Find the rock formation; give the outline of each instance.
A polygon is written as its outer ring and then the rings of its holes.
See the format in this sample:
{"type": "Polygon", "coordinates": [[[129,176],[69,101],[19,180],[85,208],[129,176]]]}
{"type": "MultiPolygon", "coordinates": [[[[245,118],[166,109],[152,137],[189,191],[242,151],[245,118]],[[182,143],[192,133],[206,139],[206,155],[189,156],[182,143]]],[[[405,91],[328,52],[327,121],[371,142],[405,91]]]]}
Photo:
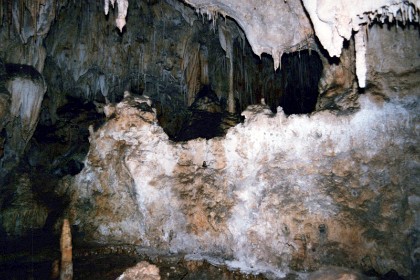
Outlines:
{"type": "Polygon", "coordinates": [[[73,278],[73,274],[72,251],[72,239],[70,225],[68,219],[64,219],[63,222],[61,235],[60,242],[61,260],[60,265],[60,280],[72,280],[73,278]]]}
{"type": "Polygon", "coordinates": [[[34,132],[39,119],[42,101],[47,88],[45,81],[41,74],[31,66],[15,64],[4,64],[4,73],[0,78],[5,85],[1,93],[2,106],[1,111],[2,118],[0,126],[0,130],[4,129],[7,136],[4,140],[2,156],[0,159],[0,168],[4,170],[0,176],[0,182],[4,182],[4,175],[16,166],[34,132]]]}
{"type": "MultiPolygon", "coordinates": [[[[196,8],[198,12],[208,14],[209,18],[215,20],[219,14],[234,18],[244,31],[255,53],[260,56],[264,52],[272,55],[275,69],[280,66],[280,60],[283,53],[299,49],[303,46],[310,49],[313,32],[310,24],[312,23],[317,37],[330,56],[340,56],[343,46],[343,41],[351,39],[352,31],[355,31],[356,51],[356,64],[358,81],[361,88],[365,88],[366,70],[365,54],[366,50],[365,25],[373,20],[387,21],[414,22],[419,22],[419,14],[420,4],[419,0],[403,1],[384,0],[372,2],[344,0],[340,1],[322,1],[302,0],[303,5],[310,18],[310,22],[306,16],[300,1],[271,1],[263,5],[254,0],[247,1],[233,0],[228,2],[213,0],[185,0],[196,8]]],[[[126,9],[128,5],[126,0],[116,1],[126,9]]],[[[117,18],[117,26],[121,29],[121,20],[117,18]]]]}
{"type": "Polygon", "coordinates": [[[298,270],[314,270],[325,264],[372,269],[384,273],[394,268],[406,275],[410,274],[410,257],[414,252],[412,234],[416,210],[416,186],[418,172],[408,167],[415,163],[419,154],[410,152],[416,143],[415,116],[409,105],[395,101],[378,103],[373,93],[359,97],[361,111],[350,115],[338,116],[329,112],[322,112],[307,116],[286,116],[280,111],[275,115],[266,107],[257,104],[245,112],[245,123],[229,130],[225,138],[199,139],[177,144],[171,142],[158,124],[154,111],[142,109],[143,100],[130,95],[116,106],[115,115],[90,136],[91,148],[87,157],[86,168],[70,182],[66,191],[71,194],[71,219],[88,238],[106,243],[121,242],[134,243],[172,251],[224,257],[231,266],[241,267],[247,271],[275,271],[279,275],[290,268],[298,270]],[[201,166],[205,160],[207,167],[201,166]]]}
{"type": "MultiPolygon", "coordinates": [[[[185,255],[186,260],[205,260],[247,273],[262,273],[278,279],[290,272],[306,277],[305,271],[319,271],[310,275],[311,279],[365,277],[351,269],[384,277],[388,273],[415,279],[420,273],[419,109],[420,73],[419,0],[340,1],[318,0],[256,1],[176,0],[108,0],[100,2],[57,0],[22,1],[0,1],[0,241],[18,240],[35,231],[58,232],[64,218],[63,232],[72,233],[78,247],[96,244],[147,248],[170,254],[185,255]],[[304,110],[295,110],[306,101],[311,101],[304,110]]],[[[64,272],[71,270],[71,245],[68,238],[62,238],[64,272]]]]}
{"type": "Polygon", "coordinates": [[[144,261],[139,263],[135,266],[126,270],[121,276],[116,279],[119,280],[134,280],[138,279],[149,280],[160,280],[161,278],[159,274],[159,268],[144,261]]]}

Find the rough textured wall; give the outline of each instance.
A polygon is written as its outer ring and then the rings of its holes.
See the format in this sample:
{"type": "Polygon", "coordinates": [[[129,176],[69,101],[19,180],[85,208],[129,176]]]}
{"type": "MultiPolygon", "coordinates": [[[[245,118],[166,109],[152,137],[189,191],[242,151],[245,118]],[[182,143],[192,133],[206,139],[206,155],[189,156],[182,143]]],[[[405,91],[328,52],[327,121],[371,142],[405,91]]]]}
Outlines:
{"type": "MultiPolygon", "coordinates": [[[[54,86],[51,92],[52,98],[60,98],[55,96],[70,95],[87,100],[95,100],[104,102],[105,98],[112,101],[121,98],[124,90],[128,90],[153,96],[158,100],[170,102],[166,99],[174,99],[172,103],[183,103],[186,98],[186,85],[183,72],[188,65],[189,52],[195,53],[200,46],[196,36],[201,27],[188,25],[198,19],[192,11],[184,16],[191,16],[190,22],[185,21],[177,11],[163,1],[149,4],[145,1],[138,1],[130,6],[128,17],[129,26],[121,33],[115,28],[113,20],[117,12],[111,9],[109,17],[103,16],[101,3],[86,6],[81,3],[71,3],[60,15],[60,19],[52,30],[47,42],[48,56],[46,74],[47,78],[54,86]]],[[[56,104],[61,105],[59,99],[56,104]]]]}
{"type": "Polygon", "coordinates": [[[408,168],[418,161],[418,154],[411,151],[418,145],[413,116],[399,104],[388,103],[378,106],[369,100],[370,96],[363,96],[361,111],[351,116],[339,117],[326,112],[308,116],[287,118],[281,112],[274,116],[257,105],[253,111],[244,111],[248,121],[230,130],[224,139],[196,140],[177,144],[171,143],[156,122],[152,112],[139,110],[140,104],[127,100],[117,105],[116,115],[91,136],[91,148],[86,162],[87,166],[67,189],[72,201],[70,212],[72,221],[87,240],[105,242],[125,242],[165,249],[175,252],[199,253],[219,256],[231,260],[231,265],[241,265],[255,269],[284,270],[288,267],[299,270],[316,269],[323,265],[344,265],[376,270],[383,273],[393,268],[404,274],[411,274],[411,232],[414,228],[413,215],[407,202],[418,181],[418,171],[408,168]]]}
{"type": "Polygon", "coordinates": [[[259,56],[263,53],[272,54],[275,69],[280,66],[280,60],[283,53],[297,50],[301,48],[310,46],[313,42],[313,30],[310,22],[305,13],[302,3],[294,0],[290,1],[266,1],[263,6],[258,0],[243,1],[231,0],[232,1],[186,0],[186,2],[194,6],[199,12],[208,14],[210,18],[217,18],[218,14],[231,17],[235,19],[244,31],[251,45],[254,52],[259,56]]]}
{"type": "Polygon", "coordinates": [[[420,175],[418,143],[419,133],[418,93],[419,89],[418,60],[411,64],[406,62],[419,58],[417,51],[405,51],[406,44],[419,45],[416,30],[400,32],[372,27],[367,56],[373,60],[378,52],[384,60],[380,68],[376,62],[369,68],[368,84],[376,84],[359,97],[360,111],[338,116],[328,111],[318,112],[311,115],[286,117],[281,111],[275,115],[264,105],[253,105],[244,112],[245,123],[230,129],[226,137],[207,140],[199,139],[177,144],[170,141],[156,122],[155,112],[146,106],[142,98],[128,97],[116,105],[115,112],[104,126],[96,131],[91,130],[91,148],[86,161],[86,168],[76,177],[63,182],[60,191],[70,196],[72,201],[69,212],[72,222],[88,241],[133,243],[173,251],[224,257],[229,265],[242,267],[246,271],[272,271],[278,275],[288,269],[303,270],[317,269],[323,265],[351,266],[365,270],[374,269],[382,274],[393,268],[403,275],[415,275],[419,268],[417,235],[419,230],[418,185],[420,175]],[[392,72],[391,61],[401,61],[401,67],[392,72]],[[388,40],[400,43],[388,49],[388,40]]]}
{"type": "Polygon", "coordinates": [[[51,26],[59,13],[61,8],[67,4],[68,0],[43,0],[37,1],[23,0],[21,1],[2,1],[0,4],[0,56],[5,62],[12,63],[30,65],[36,68],[39,72],[43,71],[46,56],[45,41],[51,26]]]}
{"type": "Polygon", "coordinates": [[[101,102],[121,100],[124,89],[150,96],[156,103],[162,120],[172,125],[174,131],[169,131],[172,137],[182,123],[187,107],[191,105],[203,85],[210,84],[220,98],[227,99],[229,86],[228,74],[231,60],[235,69],[232,79],[233,93],[243,108],[255,101],[256,89],[261,87],[267,96],[269,91],[279,95],[280,82],[275,82],[272,64],[266,57],[262,62],[254,55],[242,31],[231,19],[221,19],[213,23],[184,4],[176,1],[138,1],[132,3],[128,11],[127,25],[121,33],[114,25],[115,10],[110,10],[108,17],[103,16],[101,4],[83,5],[79,2],[70,3],[60,14],[46,41],[47,57],[44,74],[50,85],[48,94],[51,117],[55,122],[54,111],[65,102],[65,96],[71,96],[88,101],[95,100],[101,102]],[[227,58],[226,53],[221,44],[222,40],[230,42],[229,47],[232,52],[232,58],[227,58]],[[222,37],[221,29],[226,31],[222,37]]]}
{"type": "Polygon", "coordinates": [[[0,163],[0,183],[4,184],[3,180],[9,171],[16,167],[19,162],[20,157],[24,154],[25,149],[33,134],[38,123],[42,100],[47,89],[45,81],[40,73],[30,66],[15,64],[5,64],[1,63],[0,88],[0,101],[2,105],[0,109],[1,122],[0,123],[0,140],[1,144],[0,163]]]}
{"type": "Polygon", "coordinates": [[[415,22],[419,23],[420,1],[416,0],[408,1],[379,0],[377,1],[349,1],[345,0],[339,1],[322,1],[302,0],[303,3],[308,13],[315,30],[316,35],[320,42],[330,55],[340,57],[343,46],[343,41],[355,37],[356,64],[356,72],[359,87],[364,88],[366,84],[367,65],[366,58],[366,48],[368,39],[365,33],[367,26],[372,21],[383,22],[397,22],[405,25],[408,22],[415,22]]]}
{"type": "MultiPolygon", "coordinates": [[[[369,63],[366,94],[360,98],[360,110],[340,116],[326,111],[307,116],[292,116],[288,118],[280,112],[275,116],[264,106],[256,106],[245,112],[248,121],[230,130],[226,137],[207,141],[200,139],[174,145],[157,124],[155,112],[145,105],[144,100],[128,97],[116,107],[116,115],[109,114],[109,121],[97,131],[91,131],[91,147],[84,170],[76,178],[67,178],[59,191],[72,199],[68,211],[78,238],[88,241],[131,243],[177,252],[204,254],[226,258],[230,266],[241,266],[246,270],[271,270],[280,275],[289,268],[298,270],[315,269],[328,264],[359,267],[384,273],[392,268],[405,275],[419,273],[419,173],[418,132],[419,51],[418,29],[401,31],[374,28],[370,32],[366,52],[369,63]]],[[[117,42],[106,57],[99,55],[102,50],[88,33],[95,17],[103,17],[90,12],[90,7],[100,9],[99,4],[86,7],[74,2],[70,8],[79,9],[78,17],[69,19],[79,27],[61,30],[87,41],[51,42],[51,67],[43,72],[55,83],[57,93],[66,88],[77,96],[110,93],[121,94],[127,83],[119,75],[125,76],[132,89],[141,87],[139,73],[131,77],[125,67],[138,69],[149,64],[137,62],[143,53],[136,53],[136,61],[131,60],[130,43],[148,42],[147,53],[155,54],[151,81],[155,94],[163,93],[158,85],[174,85],[170,66],[163,50],[172,49],[171,40],[166,41],[164,19],[155,31],[149,23],[141,27],[150,29],[139,37],[121,36],[109,24],[110,38],[102,34],[104,42],[117,42]],[[103,82],[113,78],[97,70],[89,57],[115,68],[117,78],[112,92],[103,82]],[[86,10],[88,17],[81,16],[86,10]]],[[[18,189],[28,203],[23,209],[21,200],[9,201],[15,211],[5,211],[7,231],[27,231],[26,227],[8,221],[36,221],[36,227],[43,227],[48,212],[26,196],[30,192],[28,180],[24,176],[18,189]],[[27,212],[32,207],[37,211],[27,212]]],[[[189,12],[163,14],[164,4],[145,9],[158,18],[171,19],[175,27],[189,12]]],[[[352,69],[337,67],[336,71],[342,73],[343,81],[325,71],[324,81],[327,85],[330,78],[344,88],[354,85],[349,79],[352,69]]],[[[202,50],[196,46],[183,47],[183,54],[191,49],[191,61],[201,61],[202,50]]],[[[352,44],[343,58],[346,66],[352,67],[352,44]]],[[[149,89],[147,74],[143,90],[149,89]]],[[[132,12],[142,11],[140,3],[132,12]]],[[[2,96],[2,103],[11,102],[2,96]]],[[[192,81],[199,78],[192,73],[192,81]]],[[[180,55],[176,50],[171,55],[180,55]]]]}

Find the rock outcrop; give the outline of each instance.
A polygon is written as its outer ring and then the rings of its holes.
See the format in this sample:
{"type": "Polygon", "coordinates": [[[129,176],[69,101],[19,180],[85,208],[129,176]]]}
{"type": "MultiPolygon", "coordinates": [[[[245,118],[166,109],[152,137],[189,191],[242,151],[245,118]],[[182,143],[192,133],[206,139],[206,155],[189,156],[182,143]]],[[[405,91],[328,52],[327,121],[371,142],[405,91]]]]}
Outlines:
{"type": "Polygon", "coordinates": [[[2,117],[0,125],[0,132],[3,136],[0,140],[2,151],[0,154],[0,183],[4,184],[4,179],[11,170],[16,167],[25,150],[25,149],[35,130],[38,122],[42,103],[44,95],[47,89],[47,86],[43,77],[37,70],[32,67],[27,65],[11,64],[5,64],[3,75],[0,75],[0,82],[4,88],[0,92],[0,116],[2,117]]]}
{"type": "Polygon", "coordinates": [[[142,261],[135,266],[128,269],[119,277],[118,276],[117,280],[134,280],[138,279],[149,280],[160,280],[161,278],[159,274],[159,268],[154,265],[152,265],[145,261],[142,261]]]}
{"type": "Polygon", "coordinates": [[[247,271],[275,271],[279,275],[288,269],[313,270],[323,265],[349,266],[367,270],[372,269],[384,273],[393,268],[405,275],[411,274],[411,256],[416,249],[415,240],[417,207],[413,203],[418,196],[416,186],[419,174],[418,167],[417,135],[414,129],[418,115],[403,103],[389,102],[377,104],[373,95],[367,94],[359,98],[361,109],[356,113],[339,117],[326,111],[307,116],[286,116],[280,111],[275,116],[266,106],[256,105],[244,112],[246,122],[229,130],[225,138],[198,139],[176,144],[171,142],[158,124],[153,110],[144,110],[144,97],[129,96],[115,106],[115,115],[96,131],[91,130],[91,145],[84,170],[72,180],[62,183],[62,193],[67,192],[71,198],[69,213],[72,221],[88,240],[107,243],[128,242],[175,252],[191,253],[223,257],[229,265],[243,268],[247,271]]]}
{"type": "MultiPolygon", "coordinates": [[[[348,1],[267,1],[266,6],[257,1],[185,0],[194,8],[175,0],[129,2],[125,0],[106,0],[104,17],[101,3],[61,0],[21,1],[0,1],[0,76],[0,186],[0,231],[0,238],[18,237],[35,230],[53,230],[53,224],[68,216],[75,240],[81,242],[148,247],[164,252],[186,254],[186,259],[205,259],[247,272],[268,272],[280,278],[288,271],[309,271],[327,267],[350,267],[383,275],[389,271],[414,278],[420,274],[420,195],[419,112],[420,70],[418,28],[420,1],[356,1],[350,6],[348,1]],[[280,64],[282,53],[303,50],[306,57],[317,51],[323,67],[315,113],[288,116],[281,107],[276,108],[285,88],[284,83],[293,84],[281,71],[273,72],[280,64]],[[206,124],[207,116],[216,117],[213,133],[194,134],[208,139],[191,139],[191,132],[178,143],[169,140],[183,127],[189,107],[197,112],[194,121],[206,124]],[[245,121],[225,131],[236,119],[225,120],[225,111],[234,112],[236,99],[245,121]],[[27,161],[6,185],[4,180],[24,156],[27,161]],[[31,140],[42,110],[45,118],[37,136],[31,140]],[[199,89],[205,84],[216,92],[200,97],[199,89]],[[106,115],[107,120],[103,125],[91,104],[106,115]],[[90,147],[85,159],[87,145],[79,144],[89,135],[90,147]],[[109,4],[117,2],[117,10],[109,10],[109,4]],[[161,127],[174,122],[170,130],[161,127]],[[88,121],[97,124],[86,129],[88,121]]],[[[334,269],[313,274],[313,279],[328,277],[363,277],[354,271],[334,269]]],[[[316,84],[320,73],[311,73],[316,84]]]]}

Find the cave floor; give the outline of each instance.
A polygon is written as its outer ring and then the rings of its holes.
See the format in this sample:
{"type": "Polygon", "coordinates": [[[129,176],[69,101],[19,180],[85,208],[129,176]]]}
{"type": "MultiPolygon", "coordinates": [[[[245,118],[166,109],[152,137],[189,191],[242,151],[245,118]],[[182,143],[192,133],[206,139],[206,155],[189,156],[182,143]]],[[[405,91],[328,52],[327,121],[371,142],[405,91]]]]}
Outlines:
{"type": "MultiPolygon", "coordinates": [[[[209,279],[268,279],[262,275],[243,274],[238,270],[231,270],[224,266],[216,266],[204,260],[186,260],[184,255],[179,254],[169,255],[164,255],[134,246],[128,245],[113,245],[101,246],[96,245],[94,246],[86,246],[82,248],[73,247],[73,262],[74,280],[81,279],[89,279],[114,280],[128,268],[133,266],[140,261],[146,261],[159,267],[161,279],[182,279],[186,280],[200,279],[204,280],[209,279]]],[[[0,279],[8,279],[12,280],[23,279],[51,279],[51,273],[54,260],[58,260],[60,256],[57,239],[47,235],[37,234],[30,239],[17,242],[0,243],[0,247],[2,252],[0,259],[0,279]],[[38,238],[42,238],[43,242],[36,242],[38,238]]],[[[297,279],[297,275],[288,275],[285,279],[297,279]]]]}

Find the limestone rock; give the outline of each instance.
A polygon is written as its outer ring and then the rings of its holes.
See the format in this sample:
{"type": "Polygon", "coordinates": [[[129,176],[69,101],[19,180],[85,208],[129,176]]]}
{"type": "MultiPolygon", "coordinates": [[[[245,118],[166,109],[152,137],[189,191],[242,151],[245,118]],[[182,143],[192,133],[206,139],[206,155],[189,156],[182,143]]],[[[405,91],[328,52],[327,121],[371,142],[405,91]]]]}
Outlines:
{"type": "Polygon", "coordinates": [[[31,1],[9,2],[1,2],[1,17],[10,24],[3,24],[0,32],[1,44],[0,55],[6,62],[18,64],[30,65],[37,69],[40,73],[43,71],[47,54],[45,49],[44,40],[50,30],[51,25],[57,18],[60,12],[61,8],[67,4],[68,0],[47,0],[43,1],[31,1]]]}
{"type": "Polygon", "coordinates": [[[329,59],[324,56],[320,56],[323,61],[323,65],[329,65],[324,67],[323,73],[318,85],[319,97],[316,106],[316,110],[333,110],[341,113],[354,111],[360,107],[357,101],[359,94],[354,79],[355,72],[354,49],[354,43],[351,39],[343,50],[339,59],[329,59]]]}
{"type": "Polygon", "coordinates": [[[366,62],[366,47],[368,39],[365,34],[366,30],[365,24],[375,20],[381,21],[383,24],[385,20],[402,22],[404,24],[407,22],[419,22],[419,18],[418,11],[420,2],[416,0],[408,1],[399,1],[385,0],[370,2],[362,1],[321,1],[303,0],[303,3],[308,13],[315,30],[316,35],[325,49],[329,52],[330,56],[340,56],[343,46],[343,41],[350,39],[354,30],[356,58],[356,74],[358,79],[359,87],[364,88],[366,84],[366,74],[368,66],[366,62]]]}
{"type": "Polygon", "coordinates": [[[116,279],[119,280],[135,280],[139,279],[146,280],[160,280],[161,278],[159,274],[159,268],[154,265],[150,264],[146,261],[142,261],[135,266],[128,269],[120,276],[116,279]]]}
{"type": "MultiPolygon", "coordinates": [[[[118,244],[127,243],[150,247],[171,253],[193,254],[206,258],[219,258],[230,267],[248,272],[270,272],[280,279],[289,270],[303,271],[315,270],[327,265],[352,267],[367,271],[371,269],[383,274],[393,269],[410,278],[420,270],[419,144],[419,89],[418,30],[385,28],[376,25],[368,29],[360,26],[376,20],[418,21],[418,1],[359,1],[348,6],[349,1],[302,1],[310,18],[306,15],[301,1],[246,1],[188,0],[205,22],[214,20],[214,28],[219,28],[218,14],[234,18],[246,34],[255,54],[271,53],[276,68],[283,52],[309,48],[317,49],[310,20],[319,39],[331,56],[342,54],[340,64],[331,66],[324,55],[324,73],[320,85],[319,111],[309,115],[285,115],[280,107],[276,114],[266,104],[250,105],[244,112],[245,122],[231,128],[225,136],[174,143],[159,125],[158,116],[150,98],[159,106],[176,111],[192,102],[201,83],[214,82],[217,98],[226,97],[225,52],[236,43],[240,59],[247,53],[244,35],[239,27],[215,32],[200,22],[192,9],[176,1],[139,1],[130,6],[132,23],[120,34],[102,13],[94,13],[103,6],[80,1],[45,1],[42,8],[26,9],[27,1],[20,1],[23,23],[4,14],[4,28],[0,29],[1,57],[9,61],[35,65],[39,72],[0,81],[0,128],[6,127],[0,135],[0,177],[10,170],[24,151],[36,125],[45,88],[40,71],[45,68],[45,75],[52,85],[49,106],[52,122],[61,123],[55,112],[67,94],[86,101],[111,102],[103,108],[108,120],[102,127],[90,127],[90,150],[84,162],[85,167],[77,176],[64,178],[56,191],[70,200],[66,213],[82,241],[118,244]],[[342,40],[351,38],[353,31],[357,32],[357,42],[351,41],[348,49],[342,53],[342,40]],[[352,77],[356,72],[359,77],[359,86],[363,88],[366,77],[366,94],[360,95],[352,77]],[[55,27],[49,31],[56,9],[64,7],[55,27]],[[37,20],[38,24],[29,29],[25,24],[37,20]],[[11,94],[2,90],[6,85],[11,94]],[[126,89],[134,93],[123,94],[126,89]]],[[[12,235],[27,231],[29,222],[37,229],[43,227],[48,211],[32,197],[31,185],[26,175],[1,198],[2,229],[12,235]]],[[[262,79],[258,71],[246,71],[251,62],[237,61],[238,77],[235,82],[243,87],[235,96],[251,101],[240,103],[243,107],[260,100],[278,80],[262,79]],[[262,82],[262,93],[253,92],[262,82]]],[[[120,0],[117,18],[120,29],[125,22],[128,2],[120,0]]],[[[218,112],[220,107],[205,100],[196,106],[218,112]]],[[[335,277],[354,277],[354,272],[332,271],[335,277]]],[[[10,11],[13,17],[18,17],[18,8],[10,11]]],[[[228,17],[226,26],[235,26],[228,17]]],[[[0,76],[8,68],[0,66],[0,76]]],[[[37,155],[28,158],[34,164],[37,155]]]]}
{"type": "Polygon", "coordinates": [[[27,65],[9,64],[5,64],[5,73],[1,78],[1,82],[6,88],[8,93],[0,92],[0,114],[5,118],[1,120],[0,128],[5,128],[5,132],[9,136],[4,140],[2,157],[0,157],[0,182],[4,182],[6,176],[18,163],[26,147],[34,132],[39,119],[42,101],[47,88],[45,81],[40,73],[32,67],[27,65]],[[1,108],[10,104],[10,106],[6,108],[6,112],[1,108]]]}
{"type": "Polygon", "coordinates": [[[324,267],[318,271],[310,274],[308,278],[308,280],[365,280],[369,279],[367,277],[362,275],[360,272],[349,269],[337,267],[324,267]]]}
{"type": "Polygon", "coordinates": [[[11,190],[9,186],[2,185],[2,190],[4,194],[0,200],[1,210],[0,221],[2,230],[10,237],[14,238],[28,234],[35,230],[41,230],[44,226],[49,212],[47,208],[37,200],[33,191],[31,182],[27,173],[23,173],[18,180],[13,186],[13,190],[11,190]]]}
{"type": "Polygon", "coordinates": [[[62,185],[63,191],[69,193],[71,203],[68,211],[72,220],[86,239],[110,243],[127,242],[174,252],[180,252],[223,257],[231,268],[240,268],[246,272],[272,272],[281,277],[287,270],[315,270],[324,265],[350,266],[365,270],[374,269],[382,274],[393,268],[405,275],[410,275],[410,256],[414,249],[408,232],[415,230],[414,217],[417,210],[403,201],[415,193],[419,173],[414,167],[418,161],[417,140],[411,119],[419,113],[395,101],[378,105],[367,94],[359,98],[361,109],[353,114],[336,115],[326,111],[307,116],[294,115],[287,117],[281,112],[273,115],[263,104],[249,108],[246,122],[230,129],[225,138],[197,139],[182,143],[172,143],[156,122],[156,113],[143,105],[144,101],[129,96],[116,106],[116,115],[90,136],[91,146],[84,170],[72,180],[62,185]]]}

